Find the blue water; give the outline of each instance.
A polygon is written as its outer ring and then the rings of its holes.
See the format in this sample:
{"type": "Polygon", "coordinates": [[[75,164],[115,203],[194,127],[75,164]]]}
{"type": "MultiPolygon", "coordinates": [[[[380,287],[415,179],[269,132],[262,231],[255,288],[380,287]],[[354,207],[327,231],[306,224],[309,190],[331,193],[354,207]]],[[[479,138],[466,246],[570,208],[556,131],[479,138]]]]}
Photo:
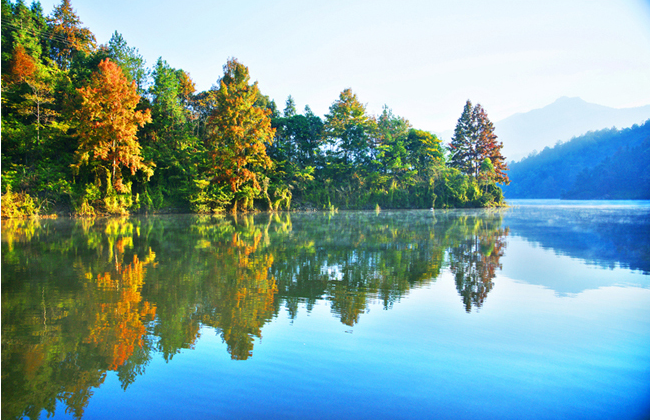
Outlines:
{"type": "Polygon", "coordinates": [[[640,419],[650,415],[650,296],[649,253],[650,205],[636,202],[559,203],[525,201],[501,211],[456,210],[442,211],[309,213],[232,219],[182,216],[95,222],[91,227],[68,221],[42,221],[38,227],[2,225],[3,416],[41,405],[41,417],[74,418],[74,413],[85,418],[294,418],[587,419],[640,419]],[[146,331],[126,359],[114,356],[138,335],[118,333],[124,331],[146,331]],[[91,395],[72,410],[71,395],[91,395]],[[121,284],[103,282],[107,272],[121,284]],[[33,392],[11,393],[10,385],[33,392]],[[87,378],[104,374],[101,384],[87,378]],[[148,307],[156,306],[155,316],[145,314],[148,307]]]}

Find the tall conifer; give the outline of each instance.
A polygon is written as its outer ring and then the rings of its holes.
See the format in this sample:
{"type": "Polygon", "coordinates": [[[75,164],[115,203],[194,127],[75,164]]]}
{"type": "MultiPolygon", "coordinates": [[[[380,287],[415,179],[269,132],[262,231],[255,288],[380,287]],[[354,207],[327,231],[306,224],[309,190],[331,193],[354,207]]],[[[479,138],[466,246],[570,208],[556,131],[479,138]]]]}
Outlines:
{"type": "Polygon", "coordinates": [[[472,112],[473,110],[471,101],[467,100],[462,114],[457,123],[451,142],[450,147],[451,155],[449,165],[459,170],[464,173],[471,174],[471,160],[474,154],[474,144],[472,140],[472,112]]]}
{"type": "Polygon", "coordinates": [[[481,165],[486,158],[490,160],[495,172],[494,182],[508,184],[509,180],[506,172],[508,168],[504,157],[501,152],[503,144],[497,140],[493,124],[489,119],[483,107],[479,104],[473,107],[471,102],[467,100],[462,114],[458,121],[450,146],[451,156],[449,165],[468,175],[478,179],[480,175],[481,165]]]}

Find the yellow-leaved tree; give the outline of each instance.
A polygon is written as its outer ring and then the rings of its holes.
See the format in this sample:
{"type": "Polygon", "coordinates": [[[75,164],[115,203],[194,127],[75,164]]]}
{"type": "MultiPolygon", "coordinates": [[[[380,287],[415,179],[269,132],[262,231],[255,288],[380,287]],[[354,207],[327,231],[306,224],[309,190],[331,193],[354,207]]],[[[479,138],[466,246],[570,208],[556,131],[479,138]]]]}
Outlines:
{"type": "Polygon", "coordinates": [[[272,163],[266,151],[266,145],[271,143],[274,137],[275,129],[271,127],[270,111],[254,105],[260,93],[256,82],[249,85],[250,78],[248,68],[234,59],[230,59],[224,67],[224,75],[220,80],[220,87],[216,94],[216,105],[207,123],[211,132],[208,141],[215,179],[227,183],[234,195],[233,212],[237,212],[239,203],[243,208],[252,207],[253,198],[262,191],[260,184],[262,171],[271,167],[272,163]]]}
{"type": "Polygon", "coordinates": [[[139,111],[136,107],[140,99],[135,82],[129,83],[119,66],[108,59],[104,59],[98,66],[98,70],[92,74],[90,82],[87,86],[77,89],[81,102],[74,114],[77,124],[77,132],[79,140],[78,148],[75,154],[76,162],[73,166],[77,173],[82,165],[90,165],[95,174],[97,184],[101,183],[102,175],[106,176],[108,189],[111,185],[117,193],[127,193],[131,190],[124,185],[122,170],[127,168],[133,176],[139,169],[150,177],[153,173],[153,162],[144,162],[137,136],[138,128],[151,121],[150,110],[139,111]]]}

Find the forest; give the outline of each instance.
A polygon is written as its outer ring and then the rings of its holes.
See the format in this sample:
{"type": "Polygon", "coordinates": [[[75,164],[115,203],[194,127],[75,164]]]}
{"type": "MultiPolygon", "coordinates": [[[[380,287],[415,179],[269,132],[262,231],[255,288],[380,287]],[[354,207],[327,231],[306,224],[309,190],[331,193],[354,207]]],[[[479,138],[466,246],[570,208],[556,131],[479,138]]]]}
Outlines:
{"type": "Polygon", "coordinates": [[[650,165],[650,119],[643,124],[623,129],[610,128],[587,133],[564,143],[558,143],[552,148],[547,147],[541,152],[532,154],[518,162],[510,163],[509,175],[512,181],[510,185],[504,187],[504,193],[510,198],[553,198],[576,199],[650,199],[650,175],[647,170],[650,165]]]}
{"type": "Polygon", "coordinates": [[[491,121],[482,107],[467,100],[450,145],[446,148],[434,134],[416,128],[385,105],[380,115],[369,115],[364,104],[349,87],[343,90],[322,119],[307,106],[300,114],[291,95],[281,109],[250,80],[249,69],[235,58],[229,58],[212,88],[198,93],[188,71],[170,66],[162,57],[149,69],[140,53],[116,31],[106,44],[99,44],[90,29],[86,28],[68,0],[64,0],[47,16],[38,2],[2,1],[2,218],[42,215],[85,216],[144,213],[210,213],[264,210],[379,209],[485,207],[505,205],[500,185],[508,185],[507,165],[491,121]]]}

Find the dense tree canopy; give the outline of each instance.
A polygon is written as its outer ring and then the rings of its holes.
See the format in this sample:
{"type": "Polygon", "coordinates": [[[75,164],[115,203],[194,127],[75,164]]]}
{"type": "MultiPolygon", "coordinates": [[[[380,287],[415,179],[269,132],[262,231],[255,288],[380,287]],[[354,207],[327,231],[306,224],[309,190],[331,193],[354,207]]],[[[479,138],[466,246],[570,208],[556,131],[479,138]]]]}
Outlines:
{"type": "Polygon", "coordinates": [[[235,59],[231,59],[224,67],[224,72],[216,98],[216,105],[208,121],[208,125],[211,132],[207,140],[209,145],[215,179],[225,181],[230,187],[234,195],[233,208],[236,213],[238,204],[242,203],[245,208],[252,207],[254,196],[261,192],[260,179],[262,170],[271,168],[272,162],[266,152],[266,145],[272,142],[275,131],[271,126],[270,112],[255,105],[259,94],[257,83],[249,84],[250,79],[247,68],[235,59]]]}
{"type": "Polygon", "coordinates": [[[251,81],[248,68],[234,57],[226,62],[223,76],[215,75],[216,84],[207,91],[198,92],[188,72],[160,58],[150,66],[119,32],[114,32],[106,44],[99,45],[68,0],[61,0],[48,17],[37,2],[29,8],[21,1],[2,0],[2,178],[3,216],[53,213],[83,215],[138,212],[214,212],[230,210],[325,209],[339,208],[354,209],[495,206],[504,203],[497,182],[507,182],[506,169],[492,126],[481,107],[468,109],[466,136],[458,134],[456,140],[468,138],[469,156],[454,154],[447,165],[443,145],[435,135],[412,126],[406,118],[395,115],[386,105],[379,116],[371,115],[355,92],[347,88],[334,100],[326,116],[316,116],[307,105],[301,114],[290,95],[282,110],[251,81]]]}

